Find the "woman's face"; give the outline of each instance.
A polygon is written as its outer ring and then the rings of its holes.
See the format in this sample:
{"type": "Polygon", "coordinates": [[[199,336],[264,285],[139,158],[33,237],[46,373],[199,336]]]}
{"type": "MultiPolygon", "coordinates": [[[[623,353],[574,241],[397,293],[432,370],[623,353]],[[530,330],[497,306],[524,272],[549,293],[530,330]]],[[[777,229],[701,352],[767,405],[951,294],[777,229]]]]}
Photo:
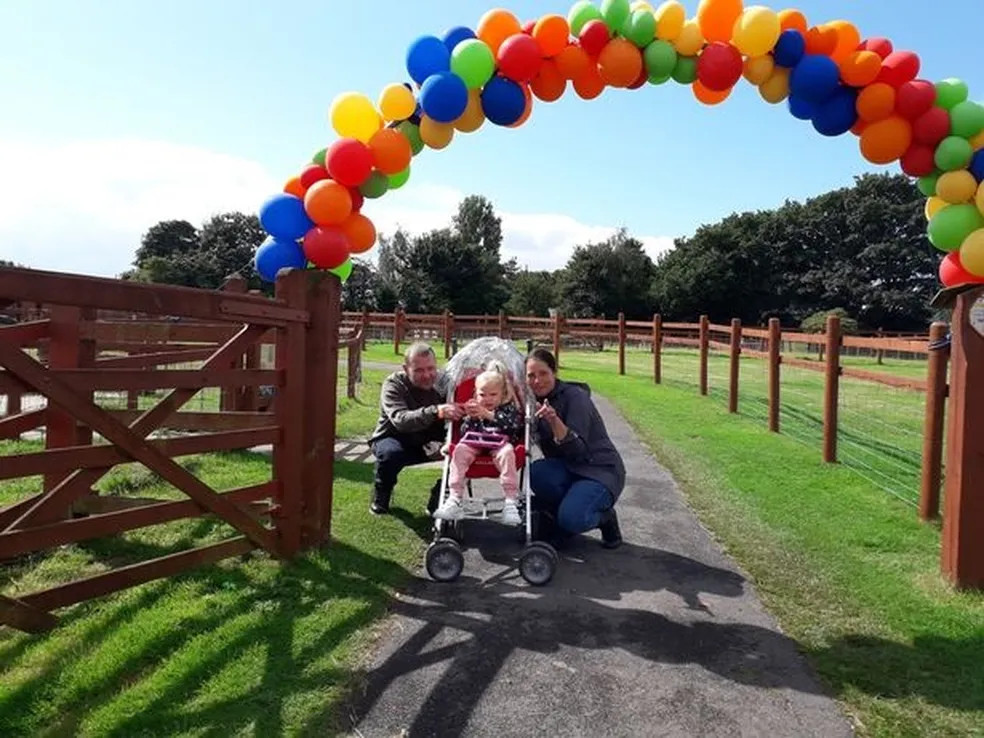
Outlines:
{"type": "Polygon", "coordinates": [[[547,396],[554,388],[556,381],[556,376],[552,370],[542,361],[535,359],[529,359],[526,364],[527,383],[534,395],[540,398],[547,396]]]}

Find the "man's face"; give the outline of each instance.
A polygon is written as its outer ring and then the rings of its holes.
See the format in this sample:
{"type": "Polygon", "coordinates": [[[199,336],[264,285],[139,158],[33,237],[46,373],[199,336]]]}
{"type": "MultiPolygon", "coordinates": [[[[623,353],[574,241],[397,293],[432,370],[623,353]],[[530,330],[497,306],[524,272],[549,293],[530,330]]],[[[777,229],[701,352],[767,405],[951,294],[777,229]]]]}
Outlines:
{"type": "Polygon", "coordinates": [[[413,386],[425,390],[429,390],[433,388],[437,377],[437,367],[434,355],[419,355],[412,358],[404,368],[413,386]]]}

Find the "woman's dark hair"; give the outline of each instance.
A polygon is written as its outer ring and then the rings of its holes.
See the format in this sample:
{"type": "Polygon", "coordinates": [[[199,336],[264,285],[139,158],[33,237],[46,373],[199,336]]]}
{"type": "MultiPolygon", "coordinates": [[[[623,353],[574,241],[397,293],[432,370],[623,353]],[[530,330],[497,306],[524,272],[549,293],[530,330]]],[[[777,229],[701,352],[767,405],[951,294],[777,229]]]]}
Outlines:
{"type": "Polygon", "coordinates": [[[552,352],[545,348],[541,347],[534,348],[527,356],[525,360],[536,360],[546,364],[551,371],[556,375],[557,369],[557,362],[552,352]]]}

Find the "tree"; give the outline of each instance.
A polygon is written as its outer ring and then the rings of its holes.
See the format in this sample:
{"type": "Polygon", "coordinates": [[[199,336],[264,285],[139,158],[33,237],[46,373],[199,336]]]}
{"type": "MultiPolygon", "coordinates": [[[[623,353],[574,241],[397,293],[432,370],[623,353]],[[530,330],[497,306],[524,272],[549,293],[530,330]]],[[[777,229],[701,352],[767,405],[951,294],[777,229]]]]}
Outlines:
{"type": "Polygon", "coordinates": [[[800,326],[802,331],[806,333],[825,333],[828,316],[835,316],[840,318],[841,333],[847,335],[852,335],[858,333],[858,325],[856,320],[849,315],[847,311],[842,308],[836,308],[832,310],[819,312],[807,317],[800,326]]]}
{"type": "Polygon", "coordinates": [[[258,289],[264,286],[254,268],[253,261],[256,251],[267,236],[256,215],[233,212],[213,216],[201,228],[199,240],[203,271],[200,278],[203,287],[219,288],[230,274],[237,273],[245,279],[250,289],[258,289]]]}
{"type": "Polygon", "coordinates": [[[506,312],[512,315],[523,315],[544,317],[548,316],[550,309],[558,307],[559,278],[562,272],[538,271],[531,272],[527,270],[518,272],[510,278],[508,285],[510,296],[505,306],[506,312]]]}
{"type": "Polygon", "coordinates": [[[353,270],[347,281],[342,286],[342,299],[343,309],[347,311],[360,311],[364,309],[374,312],[377,308],[377,293],[379,289],[379,277],[377,272],[370,263],[359,259],[353,259],[353,270]]]}
{"type": "Polygon", "coordinates": [[[472,195],[465,198],[459,205],[458,211],[452,220],[453,229],[463,242],[477,245],[499,260],[502,238],[501,219],[496,215],[492,203],[484,197],[477,195],[472,195]]]}
{"type": "Polygon", "coordinates": [[[655,271],[655,266],[639,241],[627,235],[625,229],[620,229],[617,233],[602,243],[578,246],[565,267],[559,286],[561,305],[564,314],[573,317],[615,316],[621,311],[631,318],[644,318],[652,314],[650,287],[655,271]]]}

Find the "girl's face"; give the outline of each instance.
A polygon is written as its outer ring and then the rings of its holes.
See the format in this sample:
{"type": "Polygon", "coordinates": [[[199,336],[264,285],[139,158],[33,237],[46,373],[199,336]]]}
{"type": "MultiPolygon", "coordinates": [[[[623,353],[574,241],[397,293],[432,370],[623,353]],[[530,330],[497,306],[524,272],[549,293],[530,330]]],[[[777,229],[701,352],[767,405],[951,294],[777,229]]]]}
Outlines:
{"type": "Polygon", "coordinates": [[[552,370],[542,361],[535,359],[529,359],[526,364],[527,380],[528,385],[538,399],[547,396],[554,389],[556,381],[556,376],[552,370]]]}
{"type": "Polygon", "coordinates": [[[498,407],[502,402],[503,394],[501,386],[496,382],[489,381],[480,385],[476,385],[476,398],[485,409],[492,410],[498,407]]]}

